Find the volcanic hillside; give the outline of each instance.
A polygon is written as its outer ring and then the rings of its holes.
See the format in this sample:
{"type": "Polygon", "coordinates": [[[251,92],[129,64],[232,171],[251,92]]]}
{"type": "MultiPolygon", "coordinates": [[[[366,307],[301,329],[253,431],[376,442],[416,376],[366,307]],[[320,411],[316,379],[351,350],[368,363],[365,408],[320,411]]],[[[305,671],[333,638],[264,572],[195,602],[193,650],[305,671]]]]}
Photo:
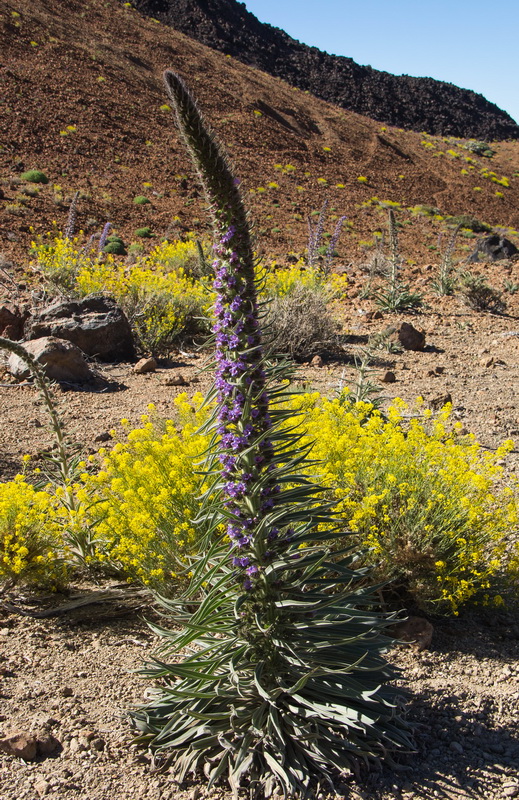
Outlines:
{"type": "MultiPolygon", "coordinates": [[[[449,215],[468,214],[511,235],[519,226],[519,141],[496,143],[484,155],[471,151],[474,141],[441,138],[393,128],[319,100],[259,70],[209,48],[115,0],[83,2],[76,0],[17,0],[16,4],[0,0],[1,125],[0,168],[0,251],[24,265],[31,238],[56,226],[62,231],[72,196],[79,190],[78,221],[88,237],[110,221],[129,245],[136,229],[148,225],[156,236],[178,236],[191,229],[203,236],[207,231],[207,215],[189,161],[179,140],[161,80],[162,69],[172,68],[184,76],[235,164],[254,221],[259,250],[281,259],[304,252],[307,240],[307,218],[329,198],[329,217],[349,217],[338,251],[342,261],[363,258],[387,225],[387,205],[394,206],[401,227],[400,242],[403,255],[411,261],[429,261],[442,232],[448,234],[449,215]],[[21,179],[23,171],[41,169],[50,182],[34,185],[21,179]],[[150,201],[134,203],[136,196],[150,201]]],[[[469,252],[474,242],[459,239],[460,252],[469,252]]]]}
{"type": "Polygon", "coordinates": [[[498,139],[519,138],[519,127],[508,114],[475,92],[429,78],[416,78],[405,75],[397,76],[358,64],[350,58],[332,55],[301,43],[287,35],[284,31],[261,22],[237,0],[135,0],[134,5],[145,14],[158,19],[205,44],[284,80],[297,88],[310,91],[319,98],[383,122],[417,131],[426,131],[431,134],[498,139]]]}

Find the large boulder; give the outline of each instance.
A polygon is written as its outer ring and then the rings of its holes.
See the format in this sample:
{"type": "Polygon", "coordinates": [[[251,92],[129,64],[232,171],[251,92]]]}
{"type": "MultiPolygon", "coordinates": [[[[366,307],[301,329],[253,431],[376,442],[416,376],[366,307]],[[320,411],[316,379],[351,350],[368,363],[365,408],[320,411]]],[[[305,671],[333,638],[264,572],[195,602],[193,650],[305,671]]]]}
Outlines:
{"type": "Polygon", "coordinates": [[[508,239],[498,234],[493,234],[484,238],[478,243],[476,248],[473,253],[469,256],[468,260],[470,263],[485,262],[493,262],[498,260],[507,259],[519,253],[517,247],[508,239]]]}
{"type": "Polygon", "coordinates": [[[26,338],[33,339],[48,336],[52,336],[72,342],[86,354],[104,361],[131,360],[135,354],[132,332],[128,320],[120,307],[110,298],[92,295],[79,301],[57,302],[45,308],[38,314],[34,316],[26,332],[26,338]]]}
{"type": "MultiPolygon", "coordinates": [[[[23,343],[23,347],[40,365],[49,379],[59,382],[78,383],[86,383],[93,380],[94,376],[90,370],[81,350],[69,341],[52,337],[44,337],[23,343]]],[[[13,353],[9,356],[8,365],[9,372],[18,379],[22,380],[31,376],[31,372],[25,361],[13,353]]]]}

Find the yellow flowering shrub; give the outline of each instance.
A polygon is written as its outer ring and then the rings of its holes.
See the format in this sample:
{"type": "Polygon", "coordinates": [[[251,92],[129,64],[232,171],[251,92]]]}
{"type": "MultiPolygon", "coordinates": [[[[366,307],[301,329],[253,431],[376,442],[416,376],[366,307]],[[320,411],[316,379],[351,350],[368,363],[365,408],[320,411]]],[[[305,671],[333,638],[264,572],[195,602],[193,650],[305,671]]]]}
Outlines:
{"type": "MultiPolygon", "coordinates": [[[[428,420],[430,412],[425,410],[419,418],[405,419],[406,404],[394,400],[385,417],[368,403],[349,404],[340,399],[326,400],[317,395],[306,395],[293,400],[294,408],[303,409],[308,438],[315,441],[313,455],[321,461],[317,467],[321,479],[338,503],[337,511],[365,549],[365,560],[373,565],[380,579],[393,581],[396,588],[409,592],[417,602],[447,608],[457,614],[458,607],[472,598],[491,602],[496,577],[508,569],[509,575],[516,570],[508,541],[509,534],[518,524],[517,495],[510,486],[496,486],[504,472],[499,462],[513,447],[513,442],[507,441],[494,453],[483,453],[473,436],[459,437],[459,424],[449,425],[451,407],[447,405],[436,420],[428,420]]],[[[516,545],[515,564],[519,550],[516,545]]]]}
{"type": "MultiPolygon", "coordinates": [[[[473,436],[461,437],[449,420],[449,406],[434,421],[428,412],[407,420],[403,401],[394,401],[384,416],[367,402],[350,404],[339,398],[330,401],[317,394],[294,395],[289,406],[295,411],[287,426],[301,418],[307,441],[315,441],[313,455],[321,461],[313,468],[337,504],[337,513],[357,536],[357,545],[364,550],[364,560],[375,568],[377,579],[392,581],[396,591],[410,594],[418,604],[455,612],[467,601],[502,602],[493,588],[498,577],[518,578],[519,548],[510,545],[508,536],[518,523],[517,496],[510,487],[498,486],[503,471],[499,463],[513,445],[508,441],[492,454],[483,453],[473,436]]],[[[117,444],[98,474],[85,480],[93,496],[98,535],[104,542],[104,557],[117,561],[129,576],[155,585],[172,580],[182,568],[183,557],[198,546],[199,533],[192,523],[197,514],[203,479],[196,472],[197,459],[209,442],[196,431],[206,418],[200,395],[189,401],[183,394],[176,402],[180,417],[177,422],[146,419],[142,427],[129,431],[126,444],[117,444]]]]}
{"type": "MultiPolygon", "coordinates": [[[[51,284],[69,290],[74,290],[76,285],[76,278],[79,271],[84,267],[89,267],[95,258],[94,254],[81,247],[79,238],[70,239],[60,234],[54,235],[48,233],[45,237],[40,236],[31,243],[31,253],[35,259],[33,265],[37,266],[44,274],[51,284]]],[[[113,261],[112,256],[106,256],[109,260],[113,261]]]]}
{"type": "MultiPolygon", "coordinates": [[[[507,441],[493,453],[484,453],[473,436],[461,436],[458,424],[450,421],[450,405],[433,419],[430,410],[411,415],[403,401],[395,400],[384,415],[367,402],[349,403],[343,396],[329,401],[317,393],[294,395],[288,404],[295,414],[285,424],[301,423],[305,431],[305,441],[314,442],[313,456],[320,461],[312,469],[337,504],[337,514],[356,536],[356,544],[380,581],[388,581],[401,596],[407,594],[420,605],[454,613],[468,601],[503,603],[497,589],[500,581],[517,592],[519,572],[519,545],[509,536],[518,526],[517,492],[504,480],[502,462],[513,443],[507,441]]],[[[14,481],[0,485],[0,579],[55,580],[63,557],[77,561],[73,542],[89,534],[88,563],[116,569],[127,577],[167,592],[180,581],[203,538],[204,528],[194,521],[199,513],[199,496],[207,488],[197,469],[210,437],[199,430],[208,417],[201,395],[181,395],[175,400],[176,420],[161,420],[152,407],[137,429],[122,420],[125,437],[108,453],[100,451],[98,472],[82,474],[81,483],[70,486],[74,502],[64,504],[60,486],[39,492],[19,475],[14,481]]]]}
{"type": "MultiPolygon", "coordinates": [[[[206,332],[207,326],[203,320],[210,317],[213,298],[210,277],[201,274],[199,252],[195,241],[189,237],[187,241],[161,242],[148,253],[137,257],[130,266],[108,253],[99,253],[81,245],[79,238],[69,239],[61,234],[49,234],[32,242],[31,250],[35,264],[53,284],[81,296],[93,293],[107,293],[114,297],[128,316],[139,345],[144,351],[157,355],[166,354],[175,342],[188,334],[206,332]]],[[[268,267],[259,268],[261,299],[286,297],[303,287],[320,293],[326,302],[343,298],[346,294],[348,283],[346,275],[324,272],[316,268],[308,267],[302,259],[290,267],[278,267],[275,261],[268,267]]]]}
{"type": "Polygon", "coordinates": [[[348,284],[346,275],[333,273],[327,274],[314,267],[308,267],[303,259],[299,259],[296,263],[288,267],[278,267],[274,260],[268,269],[264,267],[258,270],[261,284],[261,295],[266,298],[283,297],[292,293],[300,287],[322,291],[329,300],[341,298],[345,296],[348,284]]]}
{"type": "Polygon", "coordinates": [[[22,475],[18,475],[14,480],[0,484],[0,582],[10,585],[20,581],[28,581],[52,586],[62,582],[65,577],[63,558],[65,554],[60,527],[55,515],[55,508],[51,495],[44,491],[37,491],[31,484],[27,483],[22,475]]]}
{"type": "Polygon", "coordinates": [[[95,524],[98,561],[116,565],[129,579],[141,581],[147,585],[162,586],[177,582],[186,568],[186,557],[195,551],[203,534],[203,526],[193,522],[199,511],[199,497],[204,488],[202,479],[196,472],[196,466],[209,443],[209,437],[195,433],[205,418],[205,410],[199,410],[203,399],[199,394],[190,401],[185,393],[174,400],[178,416],[176,421],[162,421],[149,415],[142,415],[142,426],[130,430],[126,419],[121,422],[127,430],[126,441],[117,443],[111,452],[103,457],[100,470],[94,475],[83,475],[84,489],[90,498],[89,525],[95,524]]]}
{"type": "Polygon", "coordinates": [[[81,295],[104,291],[115,297],[125,311],[143,349],[158,354],[166,352],[179,337],[195,326],[195,318],[205,316],[209,311],[212,299],[209,289],[198,281],[187,275],[182,266],[168,272],[155,271],[147,267],[146,260],[129,267],[106,260],[81,269],[77,274],[76,285],[81,295]]]}
{"type": "Polygon", "coordinates": [[[198,263],[198,251],[194,241],[161,242],[150,253],[139,257],[133,265],[126,265],[111,255],[81,248],[78,239],[71,240],[61,235],[39,239],[32,243],[32,251],[37,265],[51,281],[83,296],[93,293],[108,293],[116,299],[128,317],[141,348],[156,355],[165,354],[175,341],[188,333],[196,333],[203,325],[199,320],[209,313],[212,302],[212,294],[207,281],[193,275],[194,265],[198,263]]]}

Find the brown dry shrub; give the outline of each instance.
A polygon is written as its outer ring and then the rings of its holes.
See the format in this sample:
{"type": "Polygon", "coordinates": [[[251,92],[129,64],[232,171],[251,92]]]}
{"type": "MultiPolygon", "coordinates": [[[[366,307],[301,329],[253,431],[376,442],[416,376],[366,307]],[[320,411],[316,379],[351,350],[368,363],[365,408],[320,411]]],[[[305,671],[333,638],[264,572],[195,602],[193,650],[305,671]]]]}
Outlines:
{"type": "Polygon", "coordinates": [[[288,294],[272,299],[267,308],[265,331],[272,354],[288,355],[295,360],[307,360],[315,355],[337,348],[337,337],[340,327],[328,308],[325,296],[321,290],[315,287],[297,286],[288,294]]]}

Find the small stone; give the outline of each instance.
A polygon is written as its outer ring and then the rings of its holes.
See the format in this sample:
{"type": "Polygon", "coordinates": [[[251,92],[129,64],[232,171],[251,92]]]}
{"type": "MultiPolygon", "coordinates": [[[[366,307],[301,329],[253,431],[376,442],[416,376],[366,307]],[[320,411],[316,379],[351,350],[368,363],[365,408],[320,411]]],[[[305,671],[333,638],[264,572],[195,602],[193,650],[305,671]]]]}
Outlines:
{"type": "Polygon", "coordinates": [[[451,741],[450,745],[449,745],[451,750],[456,753],[461,755],[462,753],[463,755],[464,750],[462,746],[459,742],[455,741],[451,741]]]}
{"type": "Polygon", "coordinates": [[[383,315],[382,311],[378,310],[374,312],[372,317],[374,320],[383,319],[383,315]]]}
{"type": "Polygon", "coordinates": [[[387,384],[395,383],[396,381],[396,376],[394,372],[392,371],[386,371],[380,380],[384,383],[389,383],[387,384]]]}
{"type": "Polygon", "coordinates": [[[105,740],[100,737],[99,737],[92,739],[92,740],[90,744],[92,749],[97,751],[100,752],[104,751],[106,744],[105,740]]]}
{"type": "Polygon", "coordinates": [[[69,745],[69,751],[74,754],[75,753],[79,752],[80,748],[80,745],[78,739],[74,737],[70,740],[69,745]]]}
{"type": "Polygon", "coordinates": [[[511,797],[511,798],[519,796],[519,783],[507,783],[503,788],[503,792],[506,797],[511,797]]]}
{"type": "Polygon", "coordinates": [[[440,375],[444,374],[445,370],[445,367],[443,366],[437,365],[434,369],[434,371],[436,375],[440,375]]]}
{"type": "Polygon", "coordinates": [[[50,734],[42,734],[37,737],[37,750],[40,755],[47,756],[52,754],[61,749],[61,744],[57,738],[50,734]]]}
{"type": "Polygon", "coordinates": [[[38,778],[34,784],[34,789],[40,797],[44,796],[48,793],[50,789],[50,783],[43,778],[38,778]]]}
{"type": "Polygon", "coordinates": [[[106,432],[102,432],[95,437],[94,442],[100,442],[100,443],[109,441],[112,438],[109,432],[105,431],[106,432]]]}
{"type": "Polygon", "coordinates": [[[37,740],[35,736],[24,732],[14,732],[0,739],[0,751],[5,753],[22,759],[26,761],[30,761],[35,759],[37,755],[37,740]]]}
{"type": "Polygon", "coordinates": [[[153,372],[155,372],[157,368],[157,362],[155,358],[151,357],[141,359],[133,366],[133,372],[137,374],[143,374],[153,372]]]}
{"type": "Polygon", "coordinates": [[[63,687],[61,690],[61,695],[64,697],[70,697],[74,696],[74,692],[72,688],[70,687],[63,687]]]}
{"type": "Polygon", "coordinates": [[[184,378],[182,374],[178,373],[176,375],[168,376],[162,381],[162,385],[167,386],[185,386],[189,385],[188,381],[184,378]]]}
{"type": "Polygon", "coordinates": [[[492,357],[488,358],[483,358],[480,362],[480,366],[485,368],[489,368],[493,366],[494,364],[494,359],[495,358],[492,357]]]}
{"type": "Polygon", "coordinates": [[[322,357],[319,355],[315,355],[312,359],[309,365],[315,368],[319,368],[323,367],[323,362],[324,364],[322,357]]]}

